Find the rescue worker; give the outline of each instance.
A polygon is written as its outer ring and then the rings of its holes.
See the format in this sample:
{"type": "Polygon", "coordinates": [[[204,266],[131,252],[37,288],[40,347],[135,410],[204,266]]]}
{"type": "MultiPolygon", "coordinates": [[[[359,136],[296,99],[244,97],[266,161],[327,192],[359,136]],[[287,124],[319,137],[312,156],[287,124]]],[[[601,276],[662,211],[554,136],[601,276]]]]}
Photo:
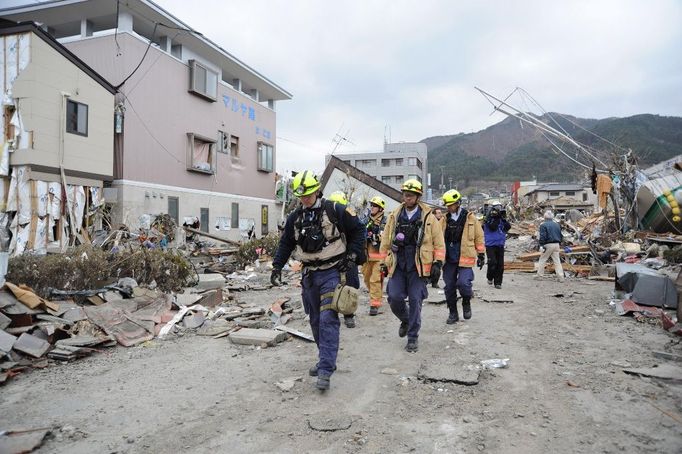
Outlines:
{"type": "Polygon", "coordinates": [[[441,226],[444,233],[444,238],[446,253],[446,261],[443,271],[443,279],[445,283],[445,294],[449,312],[446,324],[453,324],[460,320],[457,305],[458,298],[457,293],[462,297],[462,307],[464,319],[470,319],[472,315],[471,308],[471,299],[473,295],[473,288],[472,283],[474,279],[473,267],[476,263],[480,270],[485,263],[483,230],[475,214],[461,207],[461,195],[457,190],[451,189],[443,194],[442,199],[447,209],[447,213],[441,221],[441,226]]]}
{"type": "MultiPolygon", "coordinates": [[[[358,289],[360,285],[359,275],[357,266],[352,266],[345,272],[346,285],[358,289]]],[[[344,206],[344,207],[348,205],[348,201],[344,192],[340,191],[335,191],[329,195],[328,200],[338,203],[344,206]]],[[[354,313],[349,315],[344,315],[344,323],[347,328],[355,328],[356,325],[354,313]]]]}
{"type": "Polygon", "coordinates": [[[537,276],[541,279],[544,275],[544,270],[547,259],[551,257],[553,261],[557,277],[560,282],[564,282],[564,275],[562,266],[560,260],[560,245],[563,239],[561,228],[558,223],[554,221],[554,215],[551,210],[547,210],[544,214],[544,222],[540,225],[539,232],[539,243],[542,254],[538,261],[537,272],[537,276]]]}
{"type": "Polygon", "coordinates": [[[276,286],[281,284],[281,271],[291,255],[302,262],[302,296],[304,308],[310,319],[310,325],[318,348],[319,356],[317,364],[310,369],[309,374],[318,377],[316,385],[319,390],[326,390],[330,388],[330,378],[336,368],[336,362],[339,346],[339,329],[340,325],[338,314],[329,308],[335,288],[340,281],[340,272],[346,272],[349,268],[364,263],[365,230],[355,215],[344,206],[321,198],[319,181],[313,172],[306,170],[296,175],[292,184],[293,193],[302,204],[288,216],[273,262],[273,270],[271,276],[271,283],[276,286]]]}
{"type": "Polygon", "coordinates": [[[504,269],[504,250],[506,239],[506,233],[512,227],[506,219],[506,211],[502,209],[500,203],[492,206],[484,222],[483,227],[485,246],[488,261],[487,268],[487,281],[489,285],[494,285],[496,289],[501,289],[504,269]]]}
{"type": "Polygon", "coordinates": [[[427,295],[426,280],[435,281],[439,278],[445,253],[441,228],[428,206],[419,200],[423,193],[422,185],[417,179],[409,179],[401,185],[403,202],[389,215],[380,246],[380,253],[386,256],[380,266],[383,274],[391,277],[387,286],[388,300],[392,311],[401,322],[398,333],[399,337],[409,337],[405,349],[409,352],[416,352],[418,348],[418,339],[421,322],[421,303],[427,295]],[[405,301],[407,297],[409,301],[409,311],[405,301]]]}
{"type": "Polygon", "coordinates": [[[366,249],[367,247],[367,262],[363,265],[362,270],[365,284],[369,291],[370,305],[369,316],[377,316],[382,303],[383,293],[383,277],[380,268],[380,263],[386,256],[380,252],[380,247],[382,236],[386,223],[386,218],[384,214],[385,202],[381,197],[375,196],[370,201],[370,209],[369,218],[366,226],[367,234],[366,249]]]}

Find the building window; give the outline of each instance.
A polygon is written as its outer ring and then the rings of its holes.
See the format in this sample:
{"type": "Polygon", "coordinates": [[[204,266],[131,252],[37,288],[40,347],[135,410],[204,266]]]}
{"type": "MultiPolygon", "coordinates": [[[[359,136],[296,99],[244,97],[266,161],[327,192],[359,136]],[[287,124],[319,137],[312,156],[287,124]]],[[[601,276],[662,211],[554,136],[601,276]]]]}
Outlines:
{"type": "Polygon", "coordinates": [[[189,60],[190,70],[190,86],[189,91],[210,101],[215,102],[217,99],[217,89],[218,73],[208,68],[195,60],[189,60]]]}
{"type": "Polygon", "coordinates": [[[222,131],[218,131],[217,151],[223,153],[230,154],[230,137],[229,133],[222,131]]]}
{"type": "Polygon", "coordinates": [[[259,141],[258,146],[258,170],[268,172],[273,172],[273,146],[259,141]]]}
{"type": "Polygon", "coordinates": [[[235,136],[231,135],[233,136],[230,136],[230,154],[234,157],[239,157],[239,137],[235,136]]]}
{"type": "Polygon", "coordinates": [[[66,113],[66,132],[79,135],[86,136],[88,135],[88,106],[71,100],[67,100],[66,113]]]}
{"type": "Polygon", "coordinates": [[[421,182],[422,180],[421,176],[414,174],[409,174],[408,177],[408,179],[415,179],[421,182]]]}
{"type": "Polygon", "coordinates": [[[396,159],[395,160],[395,166],[402,166],[403,164],[403,160],[402,158],[398,158],[396,159]]]}
{"type": "Polygon", "coordinates": [[[575,196],[575,191],[565,191],[565,195],[568,196],[575,196]]]}
{"type": "Polygon", "coordinates": [[[376,165],[376,160],[372,159],[367,159],[365,160],[357,160],[356,162],[356,166],[359,167],[372,167],[376,165]]]}
{"type": "Polygon", "coordinates": [[[179,218],[179,201],[178,197],[169,196],[167,197],[168,205],[168,214],[175,222],[178,226],[179,218]]]}
{"type": "Polygon", "coordinates": [[[416,164],[419,169],[422,170],[422,162],[418,159],[416,159],[416,164]]]}
{"type": "Polygon", "coordinates": [[[232,203],[231,206],[231,228],[239,228],[239,204],[237,203],[232,203]]]}
{"type": "Polygon", "coordinates": [[[216,147],[216,141],[191,133],[187,133],[189,146],[188,146],[187,169],[193,171],[210,174],[214,174],[216,167],[216,155],[215,151],[216,147]]]}
{"type": "Polygon", "coordinates": [[[382,159],[381,161],[382,167],[389,167],[390,165],[390,159],[382,159]]]}
{"type": "Polygon", "coordinates": [[[382,176],[381,179],[383,183],[390,184],[392,179],[392,177],[390,176],[382,176]]]}
{"type": "Polygon", "coordinates": [[[209,209],[207,208],[200,208],[200,227],[201,231],[206,232],[210,231],[209,230],[209,209]]]}
{"type": "Polygon", "coordinates": [[[560,196],[560,192],[558,191],[550,191],[549,194],[550,197],[558,197],[560,196]]]}
{"type": "Polygon", "coordinates": [[[587,201],[588,199],[588,195],[587,193],[583,193],[582,196],[583,201],[587,201]]]}
{"type": "Polygon", "coordinates": [[[416,166],[417,164],[417,158],[411,157],[406,159],[408,159],[408,166],[416,166]]]}

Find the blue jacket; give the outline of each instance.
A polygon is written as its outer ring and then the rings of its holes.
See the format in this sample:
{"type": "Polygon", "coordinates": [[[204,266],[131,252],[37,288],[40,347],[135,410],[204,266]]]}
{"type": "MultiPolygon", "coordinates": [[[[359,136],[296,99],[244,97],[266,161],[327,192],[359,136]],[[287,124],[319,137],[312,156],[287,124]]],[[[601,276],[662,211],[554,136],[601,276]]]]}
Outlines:
{"type": "Polygon", "coordinates": [[[546,244],[555,243],[561,243],[563,238],[559,224],[552,220],[547,220],[540,225],[539,234],[539,245],[542,246],[546,244]]]}
{"type": "Polygon", "coordinates": [[[495,218],[488,217],[483,225],[483,229],[485,242],[485,246],[488,247],[504,246],[506,239],[506,232],[512,227],[507,220],[499,217],[499,222],[495,230],[494,225],[495,218]]]}
{"type": "MultiPolygon", "coordinates": [[[[366,236],[366,228],[359,220],[355,214],[339,203],[334,203],[334,208],[338,222],[337,227],[346,236],[346,249],[348,253],[355,252],[357,259],[357,264],[363,264],[366,260],[365,248],[366,236]]],[[[273,262],[273,268],[281,269],[286,263],[294,250],[296,246],[295,233],[295,222],[298,216],[297,210],[294,210],[287,218],[285,225],[273,262]]],[[[323,204],[327,201],[323,198],[321,204],[323,204]]]]}

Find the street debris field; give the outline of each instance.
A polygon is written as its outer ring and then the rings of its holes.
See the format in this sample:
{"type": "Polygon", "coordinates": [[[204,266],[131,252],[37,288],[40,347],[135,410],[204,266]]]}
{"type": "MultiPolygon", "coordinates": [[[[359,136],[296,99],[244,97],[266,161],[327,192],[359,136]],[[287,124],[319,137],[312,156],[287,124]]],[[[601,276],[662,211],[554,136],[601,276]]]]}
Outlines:
{"type": "Polygon", "coordinates": [[[568,246],[563,252],[565,282],[533,276],[538,244],[534,236],[539,221],[515,221],[506,247],[507,269],[501,290],[486,284],[485,269],[475,271],[473,318],[447,326],[442,280],[423,304],[419,353],[407,353],[397,332],[399,323],[385,302],[378,316],[369,317],[366,290],[362,295],[355,329],[342,328],[338,364],[329,392],[317,391],[308,370],[318,358],[300,295],[300,263],[291,261],[283,271],[284,287],[274,288],[268,283],[276,237],[220,246],[192,230],[182,247],[162,248],[150,234],[143,241],[118,236],[116,245],[40,257],[25,255],[11,259],[6,287],[0,294],[0,432],[0,452],[293,452],[637,452],[676,453],[682,451],[682,333],[676,312],[679,286],[676,238],[635,233],[629,238],[596,240],[585,232],[591,224],[588,218],[579,229],[563,223],[568,246]]]}

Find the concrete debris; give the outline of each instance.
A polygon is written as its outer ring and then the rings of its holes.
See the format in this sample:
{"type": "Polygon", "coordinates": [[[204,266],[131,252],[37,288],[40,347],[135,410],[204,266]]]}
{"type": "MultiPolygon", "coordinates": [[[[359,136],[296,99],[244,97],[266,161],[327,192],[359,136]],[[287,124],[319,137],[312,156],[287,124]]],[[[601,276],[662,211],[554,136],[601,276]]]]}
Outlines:
{"type": "Polygon", "coordinates": [[[220,289],[226,285],[226,281],[224,277],[220,274],[198,274],[198,280],[197,287],[199,290],[203,290],[220,289]]]}
{"type": "Polygon", "coordinates": [[[13,345],[13,349],[27,354],[36,358],[42,357],[48,350],[52,346],[46,341],[27,333],[23,333],[13,345]]]}
{"type": "Polygon", "coordinates": [[[50,433],[50,429],[29,429],[27,430],[14,430],[0,431],[0,453],[7,454],[18,454],[31,452],[40,447],[45,437],[50,433]]]}
{"type": "Polygon", "coordinates": [[[669,364],[664,364],[649,368],[624,369],[623,372],[628,374],[670,380],[682,380],[682,367],[669,364]]]}
{"type": "Polygon", "coordinates": [[[233,343],[243,345],[262,345],[273,346],[287,339],[287,333],[275,330],[259,329],[243,328],[229,335],[229,338],[233,343]]]}
{"type": "Polygon", "coordinates": [[[292,335],[308,341],[310,342],[314,342],[315,341],[313,336],[302,332],[283,325],[279,325],[273,329],[288,333],[292,335]]]}
{"type": "Polygon", "coordinates": [[[290,391],[294,387],[296,382],[298,381],[302,381],[303,376],[298,376],[294,377],[291,377],[285,378],[275,383],[275,386],[281,390],[281,391],[286,392],[290,391]]]}
{"type": "Polygon", "coordinates": [[[1,329],[0,330],[0,352],[6,353],[12,350],[12,348],[17,341],[17,337],[10,334],[1,329]]]}

